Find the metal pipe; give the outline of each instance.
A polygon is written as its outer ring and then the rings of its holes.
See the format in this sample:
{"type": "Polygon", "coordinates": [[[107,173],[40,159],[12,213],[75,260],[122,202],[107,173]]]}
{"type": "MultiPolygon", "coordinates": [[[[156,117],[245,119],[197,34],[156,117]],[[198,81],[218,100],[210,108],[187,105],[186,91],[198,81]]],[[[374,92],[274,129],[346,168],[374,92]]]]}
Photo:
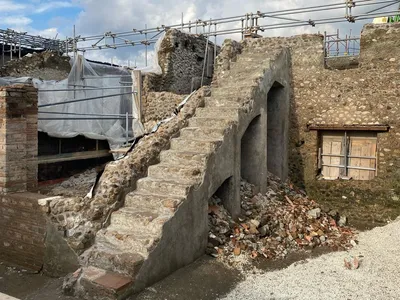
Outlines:
{"type": "MultiPolygon", "coordinates": [[[[146,42],[145,47],[145,66],[148,66],[147,58],[148,54],[148,49],[147,36],[147,32],[145,35],[146,42]]],[[[145,28],[147,31],[147,24],[145,24],[145,28]]]]}
{"type": "Polygon", "coordinates": [[[129,139],[129,115],[127,111],[126,114],[126,121],[125,119],[126,123],[125,126],[126,134],[125,132],[126,136],[126,143],[128,143],[129,139]]]}
{"type": "Polygon", "coordinates": [[[64,101],[62,102],[45,104],[41,105],[38,105],[38,108],[45,107],[55,106],[60,105],[73,103],[85,101],[94,100],[99,99],[108,98],[125,95],[129,95],[134,93],[136,92],[129,92],[131,93],[126,93],[107,95],[103,96],[86,98],[82,99],[76,99],[64,101]]]}
{"type": "MultiPolygon", "coordinates": [[[[269,17],[275,17],[280,15],[293,14],[299,14],[307,12],[312,12],[324,10],[338,9],[342,9],[343,2],[339,3],[331,4],[326,4],[317,6],[313,6],[301,8],[297,8],[270,12],[260,13],[259,16],[262,17],[265,15],[269,17]]],[[[151,28],[142,30],[138,30],[116,33],[115,34],[120,36],[127,35],[127,36],[144,34],[146,32],[148,33],[156,31],[160,31],[160,27],[151,28]]],[[[388,1],[384,1],[372,3],[371,2],[375,0],[357,0],[357,6],[375,5],[381,3],[388,3],[388,1]]],[[[231,22],[235,22],[240,21],[243,17],[243,15],[239,16],[229,17],[215,19],[212,21],[217,22],[227,20],[231,22]]],[[[104,35],[96,35],[94,36],[83,37],[79,40],[86,41],[92,39],[100,38],[104,35]]],[[[182,26],[182,24],[176,24],[174,25],[170,25],[165,27],[172,28],[178,28],[182,26]]],[[[187,28],[188,24],[184,23],[184,28],[187,28]]],[[[197,26],[198,21],[195,21],[197,26]]],[[[248,16],[246,13],[245,17],[248,16]]]]}
{"type": "Polygon", "coordinates": [[[58,89],[50,90],[52,89],[46,90],[42,90],[44,89],[38,90],[39,94],[41,92],[66,92],[71,91],[69,92],[78,91],[84,91],[101,90],[108,90],[119,89],[132,88],[129,86],[120,86],[116,87],[107,87],[89,88],[71,89],[58,89]]]}
{"type": "MultiPolygon", "coordinates": [[[[208,50],[208,46],[209,42],[208,37],[207,35],[206,40],[205,55],[203,67],[202,74],[201,83],[200,87],[204,86],[203,85],[204,78],[206,65],[207,64],[208,50]]],[[[210,32],[211,25],[209,26],[209,30],[210,32]]]]}
{"type": "Polygon", "coordinates": [[[48,121],[55,120],[92,120],[96,121],[101,120],[123,120],[126,118],[124,117],[110,117],[94,118],[76,117],[38,117],[38,120],[50,120],[48,121]]]}
{"type": "MultiPolygon", "coordinates": [[[[75,113],[63,112],[59,112],[47,111],[49,112],[43,111],[38,111],[38,113],[47,114],[64,115],[69,115],[86,116],[101,116],[113,117],[115,116],[124,117],[127,115],[125,114],[98,114],[80,113],[75,113]]],[[[128,116],[132,117],[134,116],[130,115],[128,116]]]]}

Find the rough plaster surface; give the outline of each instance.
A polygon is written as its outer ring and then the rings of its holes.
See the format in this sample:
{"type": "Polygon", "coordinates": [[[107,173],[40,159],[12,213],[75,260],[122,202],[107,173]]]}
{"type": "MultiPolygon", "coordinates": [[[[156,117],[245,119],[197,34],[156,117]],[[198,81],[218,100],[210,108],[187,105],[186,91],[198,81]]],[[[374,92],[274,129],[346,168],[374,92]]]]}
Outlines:
{"type": "Polygon", "coordinates": [[[379,227],[359,235],[359,244],[348,252],[338,252],[324,255],[320,257],[296,263],[283,270],[258,274],[250,275],[223,299],[302,299],[306,300],[321,299],[375,299],[379,300],[398,299],[400,294],[400,288],[398,282],[398,276],[400,265],[398,254],[400,247],[400,220],[383,227],[379,227]],[[359,269],[348,270],[344,265],[344,260],[355,256],[361,261],[359,269]]]}

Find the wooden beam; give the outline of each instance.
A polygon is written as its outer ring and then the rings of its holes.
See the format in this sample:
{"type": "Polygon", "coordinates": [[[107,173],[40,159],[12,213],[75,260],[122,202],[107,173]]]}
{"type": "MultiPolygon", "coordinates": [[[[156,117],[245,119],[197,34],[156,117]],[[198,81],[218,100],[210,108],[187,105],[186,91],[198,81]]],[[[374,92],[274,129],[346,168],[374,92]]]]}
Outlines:
{"type": "Polygon", "coordinates": [[[100,150],[96,151],[86,151],[69,153],[54,155],[38,156],[38,164],[46,164],[62,162],[69,161],[73,161],[90,159],[97,158],[106,157],[111,155],[109,151],[110,150],[100,150]]]}
{"type": "Polygon", "coordinates": [[[339,130],[344,131],[342,130],[353,131],[376,131],[385,132],[389,131],[390,127],[389,125],[335,125],[323,124],[320,124],[316,125],[308,125],[307,128],[309,130],[330,130],[334,131],[335,130],[339,130]]]}

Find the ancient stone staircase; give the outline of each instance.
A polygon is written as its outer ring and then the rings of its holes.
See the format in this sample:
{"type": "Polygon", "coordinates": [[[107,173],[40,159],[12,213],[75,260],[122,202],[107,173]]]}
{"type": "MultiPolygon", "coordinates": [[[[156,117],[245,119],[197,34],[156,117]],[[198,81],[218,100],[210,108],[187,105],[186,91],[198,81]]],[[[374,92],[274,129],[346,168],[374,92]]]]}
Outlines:
{"type": "Polygon", "coordinates": [[[273,78],[274,69],[271,63],[277,59],[287,64],[288,56],[287,51],[282,50],[272,53],[243,53],[231,66],[230,70],[222,74],[213,88],[211,97],[206,99],[205,106],[197,109],[194,117],[189,120],[188,127],[181,130],[179,136],[171,140],[170,149],[161,153],[159,163],[148,168],[148,177],[139,180],[135,191],[127,194],[124,207],[111,214],[110,226],[98,232],[94,246],[82,255],[83,270],[78,281],[78,291],[82,298],[95,299],[123,299],[129,294],[140,290],[194,260],[203,254],[207,243],[207,210],[208,200],[227,177],[235,174],[235,149],[237,142],[241,120],[248,125],[259,106],[253,98],[260,93],[266,97],[261,84],[263,78],[267,76],[268,85],[273,78]]]}

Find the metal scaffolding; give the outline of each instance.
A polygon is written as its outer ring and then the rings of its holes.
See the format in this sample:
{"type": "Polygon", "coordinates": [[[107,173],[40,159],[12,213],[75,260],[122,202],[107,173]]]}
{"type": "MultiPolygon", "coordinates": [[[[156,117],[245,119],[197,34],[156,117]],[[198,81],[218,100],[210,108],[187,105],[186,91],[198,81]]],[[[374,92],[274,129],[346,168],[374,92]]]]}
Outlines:
{"type": "Polygon", "coordinates": [[[326,58],[333,57],[350,56],[354,56],[359,55],[360,51],[360,37],[352,36],[352,32],[350,29],[350,33],[344,37],[340,37],[340,33],[339,28],[335,34],[327,34],[327,32],[324,33],[325,50],[325,54],[326,58]]]}
{"type": "Polygon", "coordinates": [[[383,15],[388,16],[395,16],[399,14],[399,9],[390,9],[391,5],[400,4],[400,0],[346,0],[337,2],[337,3],[267,12],[248,13],[236,16],[205,20],[198,19],[193,21],[183,22],[183,16],[181,24],[165,25],[161,25],[157,27],[140,29],[134,29],[122,32],[107,32],[103,34],[88,36],[75,36],[67,41],[67,45],[73,44],[76,53],[96,50],[115,49],[142,45],[146,48],[146,55],[148,46],[156,42],[160,33],[172,28],[177,29],[191,33],[201,34],[208,38],[222,35],[237,34],[241,34],[242,38],[249,37],[258,37],[260,33],[274,29],[278,29],[305,26],[310,26],[314,27],[318,25],[345,22],[353,23],[357,21],[368,19],[383,15]],[[300,14],[331,11],[333,10],[345,12],[335,17],[329,17],[315,19],[309,18],[300,19],[295,16],[300,14]],[[353,13],[356,9],[369,6],[375,6],[372,10],[357,14],[353,13]],[[385,7],[388,10],[382,11],[385,7]],[[271,24],[272,19],[275,23],[271,24]]]}
{"type": "Polygon", "coordinates": [[[23,50],[35,50],[39,51],[46,50],[56,51],[60,53],[67,53],[73,44],[69,39],[65,40],[53,39],[30,35],[25,32],[18,32],[14,30],[10,29],[5,29],[7,30],[0,29],[0,42],[2,49],[2,61],[4,65],[5,59],[5,54],[9,52],[10,60],[14,57],[20,59],[22,54],[23,50]]]}

